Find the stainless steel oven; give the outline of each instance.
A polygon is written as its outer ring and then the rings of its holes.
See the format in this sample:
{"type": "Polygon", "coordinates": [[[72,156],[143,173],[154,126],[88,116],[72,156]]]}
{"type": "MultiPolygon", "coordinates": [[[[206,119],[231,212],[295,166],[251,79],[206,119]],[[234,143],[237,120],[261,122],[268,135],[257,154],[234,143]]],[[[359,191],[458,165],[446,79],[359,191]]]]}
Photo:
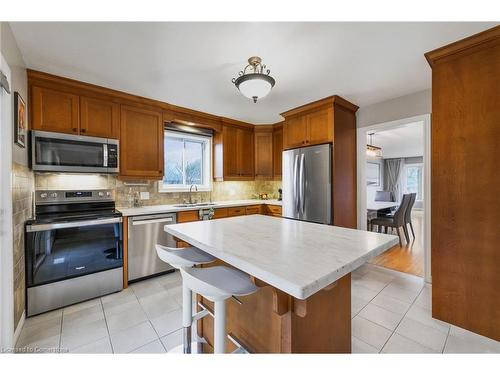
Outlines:
{"type": "Polygon", "coordinates": [[[95,191],[36,191],[36,219],[26,222],[26,273],[27,295],[27,315],[30,316],[54,309],[121,290],[123,286],[123,275],[122,218],[120,213],[115,210],[111,191],[93,190],[95,191]]]}
{"type": "Polygon", "coordinates": [[[119,169],[119,144],[118,140],[112,139],[93,137],[38,131],[31,131],[31,151],[30,156],[32,170],[37,171],[80,172],[103,173],[118,173],[119,169]]]}

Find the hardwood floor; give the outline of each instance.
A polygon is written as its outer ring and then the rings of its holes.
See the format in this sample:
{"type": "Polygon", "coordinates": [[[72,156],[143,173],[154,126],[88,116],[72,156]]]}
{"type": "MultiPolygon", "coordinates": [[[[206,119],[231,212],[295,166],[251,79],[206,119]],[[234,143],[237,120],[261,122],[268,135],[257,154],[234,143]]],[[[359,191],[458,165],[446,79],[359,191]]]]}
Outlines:
{"type": "Polygon", "coordinates": [[[388,250],[370,261],[369,263],[406,273],[424,277],[424,258],[423,235],[423,211],[414,211],[412,214],[412,221],[415,232],[416,238],[414,241],[410,230],[410,243],[407,245],[403,234],[403,246],[398,245],[388,250]]]}

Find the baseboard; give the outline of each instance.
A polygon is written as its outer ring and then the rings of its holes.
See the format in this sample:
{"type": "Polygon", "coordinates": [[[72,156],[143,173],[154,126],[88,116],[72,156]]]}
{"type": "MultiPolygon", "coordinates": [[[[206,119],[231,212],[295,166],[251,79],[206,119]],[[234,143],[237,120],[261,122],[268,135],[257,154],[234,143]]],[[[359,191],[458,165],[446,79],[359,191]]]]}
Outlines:
{"type": "Polygon", "coordinates": [[[15,330],[13,339],[14,347],[16,346],[17,341],[19,337],[25,322],[25,317],[26,311],[23,311],[23,313],[19,321],[15,330]]]}

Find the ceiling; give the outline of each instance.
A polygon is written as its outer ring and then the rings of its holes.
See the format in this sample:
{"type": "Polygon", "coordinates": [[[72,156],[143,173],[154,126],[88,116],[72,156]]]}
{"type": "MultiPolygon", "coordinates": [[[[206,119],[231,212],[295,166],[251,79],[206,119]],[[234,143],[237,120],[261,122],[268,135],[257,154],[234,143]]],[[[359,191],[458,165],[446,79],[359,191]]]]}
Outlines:
{"type": "Polygon", "coordinates": [[[431,71],[423,55],[426,52],[496,25],[496,23],[444,23],[255,23],[171,23],[108,22],[96,23],[24,23],[10,23],[27,67],[215,114],[253,123],[273,123],[281,120],[279,113],[300,105],[335,94],[342,96],[361,107],[425,89],[431,87],[431,71]],[[260,55],[276,80],[276,85],[271,94],[256,104],[239,94],[231,81],[246,64],[246,60],[253,55],[260,55]]]}
{"type": "MultiPolygon", "coordinates": [[[[372,144],[382,148],[383,159],[406,157],[423,156],[424,152],[423,123],[421,122],[415,122],[413,123],[405,124],[404,126],[389,130],[375,132],[372,138],[372,144]]],[[[367,135],[367,143],[370,143],[370,137],[367,135]]]]}

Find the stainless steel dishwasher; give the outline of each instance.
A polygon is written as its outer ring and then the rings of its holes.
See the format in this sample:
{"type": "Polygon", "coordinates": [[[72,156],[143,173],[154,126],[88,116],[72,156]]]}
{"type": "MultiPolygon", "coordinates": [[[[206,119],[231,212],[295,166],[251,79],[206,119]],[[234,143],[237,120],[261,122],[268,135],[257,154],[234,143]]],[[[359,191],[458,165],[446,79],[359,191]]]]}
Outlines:
{"type": "Polygon", "coordinates": [[[176,213],[167,213],[163,214],[158,214],[134,216],[129,218],[128,229],[128,277],[129,281],[133,281],[174,270],[174,268],[159,259],[156,253],[155,245],[160,244],[171,247],[176,247],[176,242],[171,234],[167,234],[164,230],[164,226],[170,224],[176,224],[176,213]]]}

